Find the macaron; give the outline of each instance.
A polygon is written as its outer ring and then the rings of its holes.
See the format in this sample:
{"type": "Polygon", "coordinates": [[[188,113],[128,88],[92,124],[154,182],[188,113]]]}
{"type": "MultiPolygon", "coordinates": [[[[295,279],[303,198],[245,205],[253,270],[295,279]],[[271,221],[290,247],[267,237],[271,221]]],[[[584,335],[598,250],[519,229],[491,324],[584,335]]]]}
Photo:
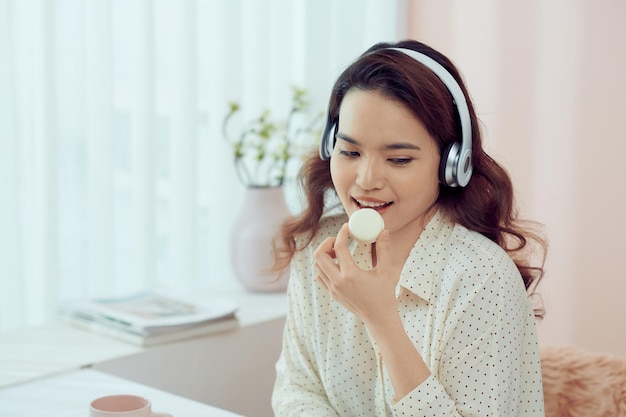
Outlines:
{"type": "Polygon", "coordinates": [[[375,242],[379,234],[384,228],[384,221],[381,215],[376,210],[369,208],[362,208],[352,214],[349,219],[348,225],[350,234],[354,239],[367,244],[375,242]]]}

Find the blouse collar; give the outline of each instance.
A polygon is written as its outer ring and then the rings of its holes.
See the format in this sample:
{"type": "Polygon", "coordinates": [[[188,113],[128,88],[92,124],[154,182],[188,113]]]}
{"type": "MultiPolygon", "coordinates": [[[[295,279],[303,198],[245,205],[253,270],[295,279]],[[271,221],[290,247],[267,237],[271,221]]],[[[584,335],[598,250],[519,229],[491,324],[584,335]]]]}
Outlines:
{"type": "Polygon", "coordinates": [[[427,224],[420,236],[411,250],[401,274],[396,293],[399,296],[400,287],[404,287],[426,301],[430,301],[435,277],[438,272],[439,255],[445,243],[449,239],[455,224],[439,209],[427,224]]]}

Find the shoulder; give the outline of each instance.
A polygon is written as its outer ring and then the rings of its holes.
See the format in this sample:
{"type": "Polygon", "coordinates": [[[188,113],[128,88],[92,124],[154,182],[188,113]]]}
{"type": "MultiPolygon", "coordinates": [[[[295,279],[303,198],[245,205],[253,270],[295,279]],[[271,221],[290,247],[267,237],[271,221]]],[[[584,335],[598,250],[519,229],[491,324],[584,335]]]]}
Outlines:
{"type": "Polygon", "coordinates": [[[347,222],[348,218],[346,214],[342,213],[327,215],[323,216],[320,220],[320,226],[318,231],[316,235],[313,239],[311,243],[312,246],[316,247],[324,240],[329,237],[335,237],[341,228],[343,224],[347,222]]]}
{"type": "MultiPolygon", "coordinates": [[[[316,234],[307,246],[301,251],[295,253],[295,258],[304,258],[311,256],[313,250],[319,246],[323,241],[329,237],[335,237],[344,223],[348,222],[348,217],[343,212],[338,214],[326,215],[321,218],[319,228],[316,234]]],[[[298,236],[296,242],[299,247],[306,242],[306,236],[298,236]]]]}
{"type": "Polygon", "coordinates": [[[439,263],[433,280],[431,301],[461,320],[474,323],[473,317],[480,318],[482,324],[508,322],[524,322],[527,316],[532,318],[532,307],[520,272],[513,260],[503,248],[485,236],[455,223],[438,257],[439,263]]]}
{"type": "Polygon", "coordinates": [[[453,258],[460,265],[476,268],[480,266],[495,265],[512,261],[504,249],[481,233],[471,230],[455,222],[442,211],[438,211],[428,224],[416,245],[419,252],[427,253],[434,257],[453,258]]]}
{"type": "Polygon", "coordinates": [[[493,303],[493,307],[506,308],[502,303],[508,304],[511,308],[527,298],[526,290],[520,273],[516,265],[507,252],[496,243],[478,232],[470,230],[456,223],[447,242],[447,252],[446,257],[440,278],[441,290],[454,289],[458,296],[469,300],[481,294],[480,297],[493,303]]]}
{"type": "Polygon", "coordinates": [[[462,293],[475,293],[488,287],[492,290],[499,287],[515,288],[514,292],[520,295],[525,293],[523,280],[516,265],[507,252],[499,245],[480,233],[469,229],[454,222],[443,214],[433,225],[430,242],[417,253],[427,254],[436,264],[431,266],[438,271],[438,282],[445,288],[455,288],[462,293]]]}
{"type": "Polygon", "coordinates": [[[454,253],[458,254],[457,259],[461,264],[470,266],[474,269],[494,269],[499,270],[503,268],[507,269],[511,267],[517,270],[513,261],[504,249],[499,245],[485,236],[478,232],[470,230],[459,224],[455,224],[451,232],[449,243],[454,253]]]}

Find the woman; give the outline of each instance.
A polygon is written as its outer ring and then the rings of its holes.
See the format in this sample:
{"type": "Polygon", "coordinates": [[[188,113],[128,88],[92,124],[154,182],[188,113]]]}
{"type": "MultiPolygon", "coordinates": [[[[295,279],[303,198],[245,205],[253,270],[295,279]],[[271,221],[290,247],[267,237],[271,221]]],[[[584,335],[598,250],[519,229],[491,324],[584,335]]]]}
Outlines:
{"type": "Polygon", "coordinates": [[[277,416],[497,416],[540,416],[544,415],[541,374],[534,311],[529,298],[544,270],[530,265],[530,241],[539,243],[541,259],[545,256],[544,240],[522,227],[514,211],[512,186],[508,173],[483,151],[476,115],[458,71],[446,57],[418,41],[405,41],[395,44],[378,44],[368,50],[341,74],[334,86],[329,103],[328,123],[318,155],[310,156],[299,175],[309,203],[303,213],[285,222],[275,245],[276,269],[291,265],[288,312],[272,403],[277,416]],[[357,243],[350,236],[346,221],[356,210],[368,207],[380,212],[386,225],[374,244],[357,243]],[[338,196],[343,210],[327,210],[332,193],[338,196]]]}

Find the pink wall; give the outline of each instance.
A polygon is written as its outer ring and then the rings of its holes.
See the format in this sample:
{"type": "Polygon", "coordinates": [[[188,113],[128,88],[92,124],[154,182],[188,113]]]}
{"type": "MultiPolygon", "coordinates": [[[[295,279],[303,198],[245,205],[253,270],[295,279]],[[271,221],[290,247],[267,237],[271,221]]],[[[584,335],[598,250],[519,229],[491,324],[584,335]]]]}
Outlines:
{"type": "Polygon", "coordinates": [[[626,10],[626,3],[621,0],[568,0],[513,2],[494,0],[477,0],[470,2],[409,0],[408,36],[426,42],[448,54],[461,68],[484,126],[487,147],[510,171],[518,192],[519,204],[523,214],[545,224],[550,244],[545,277],[540,287],[547,313],[539,328],[542,344],[569,344],[622,355],[626,355],[626,224],[623,219],[626,213],[625,178],[626,161],[626,25],[622,25],[626,10]]]}

